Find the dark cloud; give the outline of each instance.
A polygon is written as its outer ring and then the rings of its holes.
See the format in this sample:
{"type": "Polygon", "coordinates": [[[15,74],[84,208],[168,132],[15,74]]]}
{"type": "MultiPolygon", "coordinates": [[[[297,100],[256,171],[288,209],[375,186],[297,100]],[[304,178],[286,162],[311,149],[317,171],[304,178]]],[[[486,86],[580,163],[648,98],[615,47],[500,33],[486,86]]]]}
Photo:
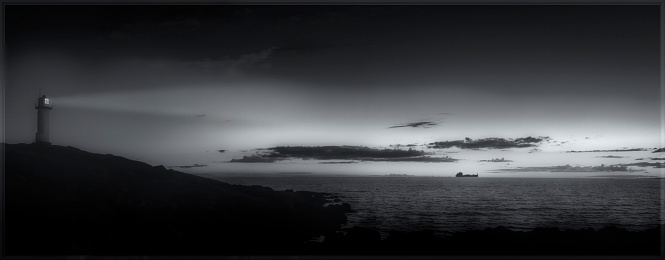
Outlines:
{"type": "Polygon", "coordinates": [[[415,147],[420,145],[417,144],[409,144],[405,145],[401,144],[395,144],[393,145],[389,145],[389,147],[399,148],[404,147],[415,147]]]}
{"type": "Polygon", "coordinates": [[[665,163],[653,162],[654,163],[644,162],[637,162],[639,163],[621,164],[621,166],[631,166],[646,167],[661,168],[665,168],[665,163]]]}
{"type": "Polygon", "coordinates": [[[422,156],[417,157],[395,158],[368,158],[362,159],[363,161],[386,162],[429,162],[433,163],[446,162],[454,162],[459,160],[455,159],[448,156],[440,157],[422,156]]]}
{"type": "Polygon", "coordinates": [[[424,128],[428,128],[437,126],[441,123],[440,122],[428,121],[418,121],[420,122],[416,122],[398,125],[392,126],[388,128],[397,128],[408,127],[419,128],[417,127],[424,128]]]}
{"type": "Polygon", "coordinates": [[[280,160],[284,160],[281,158],[273,158],[265,156],[259,155],[252,155],[248,156],[244,156],[240,159],[233,159],[228,162],[250,163],[272,163],[280,160]]]}
{"type": "Polygon", "coordinates": [[[634,171],[626,167],[631,165],[615,165],[585,166],[571,166],[569,164],[561,166],[537,167],[520,167],[509,169],[500,169],[500,171],[517,172],[629,172],[634,171]]]}
{"type": "Polygon", "coordinates": [[[358,161],[334,161],[330,162],[319,162],[319,164],[349,164],[358,163],[358,161]]]}
{"type": "Polygon", "coordinates": [[[544,140],[551,139],[548,137],[541,137],[535,138],[530,136],[525,138],[510,139],[498,138],[490,138],[480,139],[474,140],[467,137],[465,140],[445,141],[430,143],[428,147],[442,149],[456,147],[463,149],[481,149],[485,148],[496,149],[517,148],[534,147],[544,140]]]}
{"type": "Polygon", "coordinates": [[[311,146],[281,146],[270,148],[273,152],[267,155],[271,157],[282,158],[292,157],[306,159],[352,159],[375,158],[390,158],[409,157],[422,156],[426,154],[424,151],[419,151],[411,149],[407,150],[395,149],[377,149],[360,146],[311,146]]]}
{"type": "Polygon", "coordinates": [[[478,162],[514,162],[511,160],[507,160],[503,158],[494,158],[496,159],[486,160],[481,160],[478,162]]]}
{"type": "Polygon", "coordinates": [[[445,157],[429,157],[426,152],[410,149],[406,150],[396,149],[377,149],[360,146],[280,146],[271,148],[265,149],[250,156],[245,156],[241,159],[234,159],[230,162],[274,162],[283,160],[300,159],[308,160],[312,159],[317,160],[346,160],[369,161],[422,162],[452,162],[457,160],[447,156],[445,157]]]}
{"type": "Polygon", "coordinates": [[[575,151],[577,150],[565,151],[568,153],[580,153],[599,152],[628,152],[641,151],[645,151],[649,149],[643,148],[633,148],[629,149],[625,148],[627,149],[622,149],[604,150],[593,150],[575,151]]]}

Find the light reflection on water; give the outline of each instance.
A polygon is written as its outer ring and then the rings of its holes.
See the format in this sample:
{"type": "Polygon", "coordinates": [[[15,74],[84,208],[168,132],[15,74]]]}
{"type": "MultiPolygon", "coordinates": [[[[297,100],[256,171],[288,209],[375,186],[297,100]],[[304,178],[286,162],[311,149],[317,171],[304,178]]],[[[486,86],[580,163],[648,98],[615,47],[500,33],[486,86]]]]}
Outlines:
{"type": "Polygon", "coordinates": [[[525,231],[538,227],[557,227],[561,229],[601,228],[611,224],[631,230],[641,230],[658,225],[660,216],[660,179],[565,178],[495,178],[403,177],[226,177],[219,175],[216,179],[235,184],[268,186],[276,190],[292,189],[339,194],[344,202],[348,202],[357,213],[349,214],[349,224],[379,229],[385,237],[389,230],[415,231],[428,229],[442,235],[455,231],[490,228],[502,226],[515,230],[525,231]]]}

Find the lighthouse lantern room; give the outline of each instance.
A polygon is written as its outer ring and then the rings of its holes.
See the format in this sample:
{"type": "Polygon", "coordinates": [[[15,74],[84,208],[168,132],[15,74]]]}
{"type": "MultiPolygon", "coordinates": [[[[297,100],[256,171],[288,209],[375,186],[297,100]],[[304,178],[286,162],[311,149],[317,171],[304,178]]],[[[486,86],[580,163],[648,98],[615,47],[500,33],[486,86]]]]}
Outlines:
{"type": "Polygon", "coordinates": [[[46,95],[41,95],[43,96],[39,97],[37,103],[34,108],[38,110],[37,126],[37,130],[35,140],[36,143],[44,143],[49,144],[49,113],[52,108],[49,98],[46,97],[46,95]]]}

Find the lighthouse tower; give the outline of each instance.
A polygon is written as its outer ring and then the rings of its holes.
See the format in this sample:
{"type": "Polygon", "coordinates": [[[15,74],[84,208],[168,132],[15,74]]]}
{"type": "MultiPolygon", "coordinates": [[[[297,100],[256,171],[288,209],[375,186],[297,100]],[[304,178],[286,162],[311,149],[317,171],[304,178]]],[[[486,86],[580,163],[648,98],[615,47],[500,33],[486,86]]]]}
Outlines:
{"type": "Polygon", "coordinates": [[[52,108],[49,98],[46,97],[46,95],[42,95],[42,96],[38,98],[38,101],[35,107],[38,111],[37,131],[35,141],[37,143],[41,143],[50,144],[49,139],[49,113],[52,108]]]}

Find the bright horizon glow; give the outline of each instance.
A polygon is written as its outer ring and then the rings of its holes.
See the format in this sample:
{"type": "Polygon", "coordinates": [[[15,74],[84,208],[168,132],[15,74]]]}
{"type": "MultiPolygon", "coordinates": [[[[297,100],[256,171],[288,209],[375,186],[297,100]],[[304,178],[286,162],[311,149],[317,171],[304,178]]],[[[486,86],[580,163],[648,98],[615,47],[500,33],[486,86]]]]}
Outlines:
{"type": "MultiPolygon", "coordinates": [[[[477,153],[471,150],[452,149],[428,149],[424,146],[432,142],[460,140],[465,138],[480,139],[494,137],[509,139],[531,136],[536,137],[551,137],[551,143],[545,141],[536,148],[545,154],[553,154],[567,151],[606,150],[629,148],[656,148],[659,143],[659,129],[619,124],[614,124],[603,132],[576,128],[570,132],[563,132],[560,128],[558,134],[551,130],[543,134],[536,134],[542,127],[529,127],[532,122],[518,120],[500,127],[499,125],[487,128],[478,123],[489,119],[471,120],[461,112],[439,115],[441,125],[430,128],[388,128],[395,120],[383,119],[380,113],[372,120],[357,121],[352,115],[347,117],[325,117],[322,121],[316,114],[290,109],[286,113],[296,113],[292,120],[275,120],[274,115],[263,115],[257,111],[267,109],[260,103],[245,102],[232,104],[249,112],[245,114],[232,113],[237,117],[232,119],[223,116],[230,106],[219,102],[208,102],[198,103],[199,110],[193,109],[185,103],[219,92],[213,88],[207,87],[198,92],[188,92],[178,89],[170,89],[107,94],[85,95],[56,98],[56,113],[52,113],[52,140],[54,144],[70,145],[95,152],[112,153],[158,165],[174,166],[200,164],[209,165],[201,168],[178,169],[187,172],[229,172],[229,168],[241,172],[255,171],[266,172],[272,167],[274,172],[285,171],[331,172],[341,174],[327,165],[311,165],[306,162],[276,163],[263,166],[249,163],[219,164],[251,153],[241,151],[278,146],[339,146],[343,145],[362,146],[381,149],[399,145],[415,144],[415,150],[425,150],[441,155],[454,150],[455,155],[477,153]],[[104,117],[110,122],[136,117],[156,122],[162,130],[155,132],[149,130],[135,140],[143,145],[139,148],[118,142],[101,146],[84,142],[60,143],[58,139],[72,134],[78,136],[82,134],[95,136],[95,128],[107,126],[95,124],[86,125],[81,123],[81,127],[90,131],[70,133],[63,131],[58,123],[69,115],[87,111],[89,120],[102,111],[109,116],[104,117]],[[219,149],[228,150],[225,154],[214,154],[219,149]],[[224,111],[218,115],[209,111],[224,111]],[[170,102],[175,96],[180,98],[170,102]],[[243,119],[237,115],[247,115],[243,119]],[[448,130],[454,126],[455,131],[448,130]]],[[[445,163],[385,163],[386,169],[378,163],[368,167],[366,162],[357,173],[353,172],[354,166],[343,165],[336,168],[353,171],[349,174],[379,174],[375,171],[387,171],[398,165],[413,167],[413,172],[419,174],[431,174],[436,172],[433,165],[449,166],[445,163]]],[[[537,165],[555,166],[567,164],[566,160],[520,155],[525,158],[531,158],[532,165],[521,165],[525,167],[537,165]]],[[[528,148],[506,150],[488,149],[483,153],[487,156],[502,157],[523,154],[528,148]]],[[[131,123],[141,121],[133,121],[115,128],[119,137],[135,133],[137,127],[131,123]]],[[[475,163],[466,161],[466,166],[456,163],[457,168],[486,171],[491,169],[473,167],[475,163]]],[[[500,173],[496,176],[515,176],[515,174],[500,173]]],[[[431,119],[438,115],[431,113],[431,119]]]]}

